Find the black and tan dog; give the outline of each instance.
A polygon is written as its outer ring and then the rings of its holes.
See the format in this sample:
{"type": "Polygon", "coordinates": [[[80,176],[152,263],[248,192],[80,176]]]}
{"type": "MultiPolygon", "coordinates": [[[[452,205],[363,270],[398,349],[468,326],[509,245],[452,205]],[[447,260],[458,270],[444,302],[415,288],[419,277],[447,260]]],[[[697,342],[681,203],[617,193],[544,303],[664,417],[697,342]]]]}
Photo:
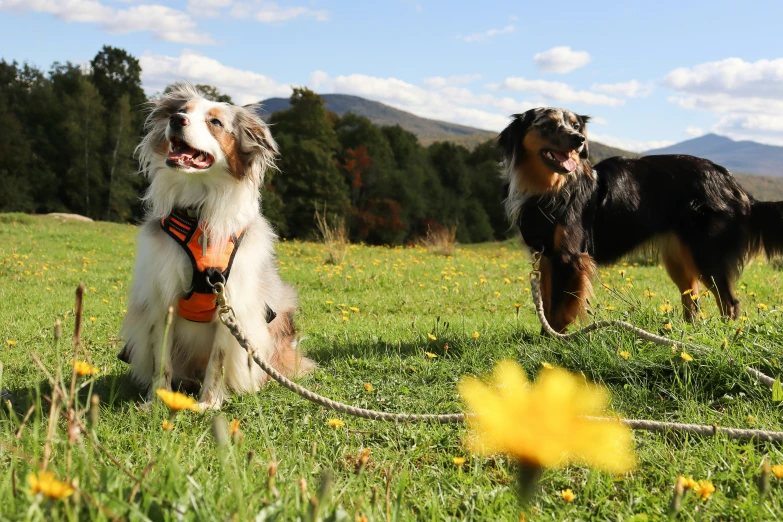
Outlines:
{"type": "Polygon", "coordinates": [[[697,306],[690,295],[698,295],[700,282],[713,293],[724,316],[733,319],[739,317],[740,309],[733,287],[747,259],[763,250],[769,256],[783,252],[783,202],[760,202],[753,199],[726,169],[707,160],[685,155],[658,155],[635,159],[613,157],[590,166],[586,125],[589,118],[559,108],[537,108],[515,116],[498,138],[505,160],[505,175],[508,186],[507,211],[511,220],[519,227],[524,243],[542,253],[542,291],[546,315],[554,330],[563,331],[583,311],[595,265],[612,263],[639,247],[651,245],[658,249],[669,275],[681,290],[685,319],[692,320],[697,306]]]}

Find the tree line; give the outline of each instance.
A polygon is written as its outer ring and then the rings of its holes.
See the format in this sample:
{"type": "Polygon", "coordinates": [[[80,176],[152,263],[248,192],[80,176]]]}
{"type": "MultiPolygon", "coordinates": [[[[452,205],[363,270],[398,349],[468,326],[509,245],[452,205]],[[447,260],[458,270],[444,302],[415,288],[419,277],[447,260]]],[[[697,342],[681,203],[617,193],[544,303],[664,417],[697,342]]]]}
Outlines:
{"type": "MultiPolygon", "coordinates": [[[[398,126],[376,126],[368,119],[349,113],[339,116],[326,110],[322,97],[305,88],[295,88],[290,99],[292,108],[272,114],[268,119],[280,148],[279,170],[268,174],[262,194],[263,211],[282,237],[307,239],[316,236],[315,210],[345,224],[352,240],[376,244],[401,244],[443,227],[457,227],[457,240],[464,243],[506,238],[509,228],[502,209],[502,188],[498,171],[499,155],[491,139],[471,150],[449,142],[436,142],[424,148],[414,134],[398,126]]],[[[18,211],[32,213],[71,212],[102,220],[138,223],[144,212],[139,198],[145,187],[133,152],[142,135],[146,96],[141,86],[141,68],[137,59],[121,49],[104,46],[87,66],[55,63],[45,72],[27,64],[0,61],[0,170],[0,211],[18,211]]],[[[231,103],[231,98],[209,85],[198,86],[205,98],[231,103]]]]}

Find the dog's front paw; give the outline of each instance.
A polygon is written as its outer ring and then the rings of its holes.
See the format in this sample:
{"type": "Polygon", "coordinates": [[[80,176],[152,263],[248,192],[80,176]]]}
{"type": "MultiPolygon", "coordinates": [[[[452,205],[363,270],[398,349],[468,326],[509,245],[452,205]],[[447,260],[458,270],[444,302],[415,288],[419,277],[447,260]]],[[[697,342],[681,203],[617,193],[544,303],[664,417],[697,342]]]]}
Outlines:
{"type": "Polygon", "coordinates": [[[202,411],[217,410],[221,409],[223,402],[223,397],[212,397],[210,398],[203,398],[198,404],[199,409],[202,411]]]}

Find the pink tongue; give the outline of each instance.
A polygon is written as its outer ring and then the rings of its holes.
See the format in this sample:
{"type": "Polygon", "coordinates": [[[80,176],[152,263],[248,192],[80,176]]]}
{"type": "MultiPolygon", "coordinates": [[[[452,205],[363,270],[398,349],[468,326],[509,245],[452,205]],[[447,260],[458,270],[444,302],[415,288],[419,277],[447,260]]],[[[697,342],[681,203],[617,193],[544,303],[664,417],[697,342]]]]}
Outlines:
{"type": "Polygon", "coordinates": [[[572,172],[576,169],[577,165],[575,161],[571,157],[564,154],[558,151],[552,151],[553,156],[560,162],[562,166],[570,172],[572,172]]]}

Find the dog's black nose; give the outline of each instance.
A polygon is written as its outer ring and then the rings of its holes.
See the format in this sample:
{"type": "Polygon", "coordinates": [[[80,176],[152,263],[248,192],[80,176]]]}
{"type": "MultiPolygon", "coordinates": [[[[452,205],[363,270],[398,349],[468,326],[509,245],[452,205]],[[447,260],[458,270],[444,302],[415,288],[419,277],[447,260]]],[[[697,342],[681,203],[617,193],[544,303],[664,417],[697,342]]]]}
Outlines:
{"type": "Polygon", "coordinates": [[[185,126],[189,125],[189,120],[186,115],[178,113],[171,115],[170,120],[170,124],[173,129],[180,129],[185,126]]]}
{"type": "Polygon", "coordinates": [[[577,133],[575,133],[570,135],[570,141],[571,143],[574,148],[578,148],[580,146],[585,143],[586,139],[584,135],[577,133]]]}

